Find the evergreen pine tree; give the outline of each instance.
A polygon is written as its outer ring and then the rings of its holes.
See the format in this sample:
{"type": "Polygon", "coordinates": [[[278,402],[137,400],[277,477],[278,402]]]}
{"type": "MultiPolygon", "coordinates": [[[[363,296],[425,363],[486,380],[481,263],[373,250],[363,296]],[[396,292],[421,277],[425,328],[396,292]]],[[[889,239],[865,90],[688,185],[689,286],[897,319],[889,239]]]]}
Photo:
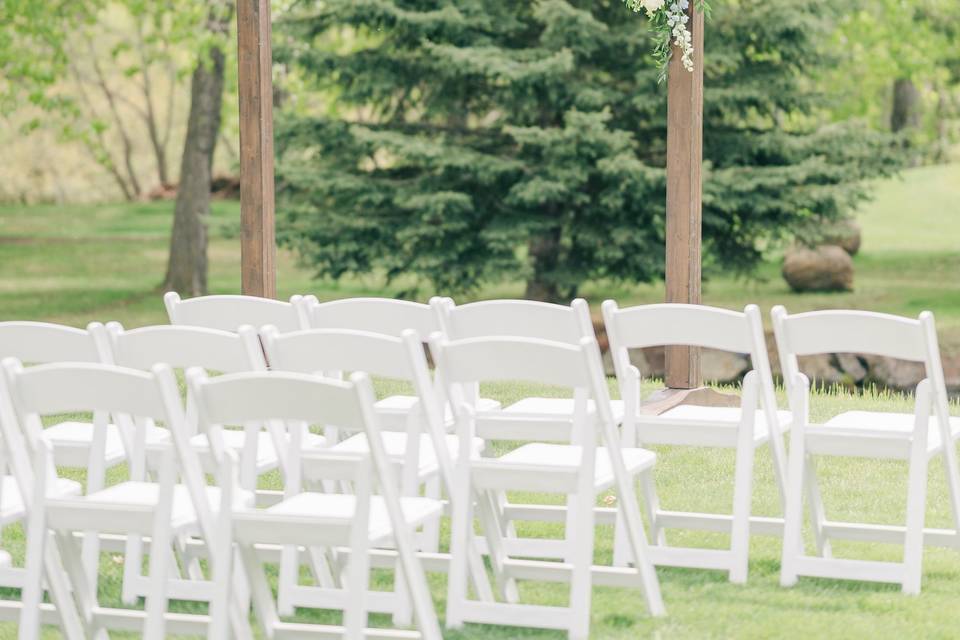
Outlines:
{"type": "MultiPolygon", "coordinates": [[[[326,278],[355,273],[415,274],[436,292],[461,293],[495,280],[525,278],[527,298],[567,301],[585,280],[646,281],[662,277],[664,260],[666,87],[658,84],[645,19],[627,10],[621,0],[310,0],[285,23],[277,55],[335,99],[336,109],[322,115],[284,114],[277,128],[281,152],[281,236],[326,278]]],[[[815,219],[844,216],[865,196],[864,179],[887,172],[894,163],[885,138],[846,126],[821,127],[815,76],[831,63],[822,50],[832,20],[824,0],[713,0],[713,16],[707,25],[704,137],[704,236],[706,268],[749,270],[759,262],[765,249],[815,219]]]]}

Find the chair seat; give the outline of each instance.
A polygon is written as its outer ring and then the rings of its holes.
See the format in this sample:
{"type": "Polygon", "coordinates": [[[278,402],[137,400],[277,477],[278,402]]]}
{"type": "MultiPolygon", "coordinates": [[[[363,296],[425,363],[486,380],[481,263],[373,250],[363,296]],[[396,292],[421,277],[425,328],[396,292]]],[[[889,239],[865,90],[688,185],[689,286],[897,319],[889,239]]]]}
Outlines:
{"type": "MultiPolygon", "coordinates": [[[[581,446],[543,443],[527,443],[495,459],[496,463],[506,463],[514,465],[526,465],[561,469],[578,470],[581,465],[582,452],[581,446]]],[[[621,451],[628,474],[633,475],[647,470],[653,467],[656,457],[653,452],[638,448],[622,448],[621,451]]],[[[600,447],[596,448],[595,466],[595,489],[601,491],[613,485],[615,480],[609,455],[606,448],[600,447]]]]}
{"type": "MultiPolygon", "coordinates": [[[[418,473],[420,477],[434,473],[438,468],[434,447],[431,438],[426,434],[419,434],[418,473]]],[[[408,443],[408,434],[403,432],[395,432],[385,431],[381,433],[387,455],[399,462],[403,462],[407,453],[408,443]]],[[[334,446],[329,449],[336,452],[365,453],[369,451],[366,433],[358,433],[334,446]]],[[[445,441],[450,458],[456,463],[459,452],[459,438],[454,435],[446,435],[445,441]]],[[[484,448],[484,441],[479,438],[474,438],[471,444],[471,449],[474,456],[479,456],[484,448]]]]}
{"type": "MultiPolygon", "coordinates": [[[[655,416],[645,415],[638,417],[637,427],[639,440],[642,444],[735,447],[737,442],[737,429],[743,418],[743,410],[738,407],[711,407],[691,405],[681,405],[655,416]]],[[[767,441],[769,432],[765,411],[756,410],[754,421],[754,443],[758,444],[767,441]]],[[[792,422],[792,414],[788,411],[777,411],[781,432],[788,431],[792,422]]]]}
{"type": "MultiPolygon", "coordinates": [[[[93,423],[70,421],[65,421],[44,429],[42,437],[53,446],[55,463],[60,466],[78,468],[86,467],[89,462],[89,453],[93,437],[93,423]]],[[[107,467],[114,466],[126,460],[126,451],[119,430],[115,424],[108,424],[106,430],[105,454],[104,459],[107,467]]],[[[170,435],[168,429],[152,426],[147,429],[146,442],[148,446],[169,442],[170,435]]]]}
{"type": "MultiPolygon", "coordinates": [[[[265,510],[268,514],[321,520],[325,523],[344,526],[352,522],[355,516],[357,500],[355,495],[311,492],[304,492],[283,501],[265,510]]],[[[400,497],[400,505],[406,524],[413,529],[442,514],[443,507],[441,501],[420,497],[400,497]]],[[[383,497],[374,495],[370,499],[369,534],[371,542],[379,542],[390,538],[393,530],[383,497]]],[[[239,520],[236,526],[242,526],[239,520]]]]}
{"type": "MultiPolygon", "coordinates": [[[[25,515],[26,511],[22,496],[18,484],[13,476],[7,475],[0,478],[0,524],[5,525],[20,519],[25,515]]],[[[82,487],[78,482],[63,478],[58,478],[48,493],[48,497],[71,496],[81,495],[82,487]]]]}
{"type": "MultiPolygon", "coordinates": [[[[374,406],[381,419],[381,427],[386,430],[401,431],[406,430],[406,417],[420,400],[415,396],[395,395],[380,400],[374,406]]],[[[477,411],[495,411],[501,408],[501,403],[495,400],[480,397],[477,404],[477,411]]],[[[449,424],[453,421],[452,412],[447,404],[445,411],[445,422],[449,424]]]]}
{"type": "MultiPolygon", "coordinates": [[[[159,502],[159,484],[139,481],[126,481],[82,497],[53,500],[49,501],[49,521],[52,528],[78,530],[89,528],[104,532],[115,532],[119,533],[136,532],[149,535],[153,525],[153,517],[159,502]]],[[[174,485],[171,517],[171,528],[178,531],[193,525],[196,519],[193,503],[186,485],[174,485]]],[[[253,505],[254,498],[251,491],[238,491],[234,501],[235,508],[247,508],[253,505]]],[[[220,488],[205,486],[208,501],[214,514],[218,513],[220,501],[220,488]]]]}
{"type": "MultiPolygon", "coordinates": [[[[905,458],[909,456],[910,443],[913,435],[915,419],[914,414],[859,411],[848,411],[835,416],[822,425],[812,424],[806,430],[809,452],[830,455],[857,456],[861,455],[898,458],[905,458]]],[[[930,417],[928,425],[927,453],[932,454],[940,450],[942,439],[936,417],[930,417]]],[[[955,438],[960,430],[960,419],[951,418],[951,432],[955,438]]]]}
{"type": "MultiPolygon", "coordinates": [[[[570,398],[553,398],[529,397],[512,404],[502,410],[506,413],[515,413],[532,416],[543,416],[572,415],[574,410],[574,400],[570,398]]],[[[611,402],[611,408],[615,422],[620,423],[624,415],[624,401],[616,400],[611,402]]],[[[595,413],[595,404],[593,400],[588,400],[588,412],[595,413]]]]}
{"type": "MultiPolygon", "coordinates": [[[[257,449],[256,468],[258,475],[279,467],[279,461],[273,439],[267,431],[259,431],[257,435],[257,449]]],[[[246,432],[238,429],[222,429],[221,433],[225,446],[230,449],[236,451],[239,457],[246,444],[246,432]]],[[[205,434],[198,434],[191,439],[191,443],[203,459],[205,466],[209,466],[209,457],[210,445],[205,434]]],[[[320,448],[325,446],[326,441],[323,436],[308,432],[303,443],[304,448],[320,448]]]]}

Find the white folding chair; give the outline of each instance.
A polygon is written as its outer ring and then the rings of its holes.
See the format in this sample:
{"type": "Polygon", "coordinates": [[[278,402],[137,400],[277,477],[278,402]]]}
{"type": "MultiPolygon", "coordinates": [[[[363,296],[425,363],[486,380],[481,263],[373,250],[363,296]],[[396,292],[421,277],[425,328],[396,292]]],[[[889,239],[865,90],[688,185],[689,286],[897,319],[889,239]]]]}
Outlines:
{"type": "MultiPolygon", "coordinates": [[[[634,477],[651,471],[656,457],[647,450],[621,447],[595,339],[585,337],[578,346],[528,338],[500,337],[449,341],[437,334],[430,340],[435,362],[442,368],[457,421],[461,452],[454,478],[450,573],[448,582],[447,627],[453,629],[470,622],[566,630],[571,638],[589,637],[592,583],[640,586],[651,614],[664,613],[657,577],[647,555],[647,547],[633,487],[634,477]],[[476,411],[465,388],[488,382],[521,381],[561,386],[574,391],[571,413],[530,415],[476,411]],[[568,503],[556,513],[566,525],[563,540],[536,538],[506,539],[498,499],[505,491],[523,491],[566,495],[568,503]],[[601,567],[593,565],[596,496],[612,487],[618,491],[635,568],[601,567]],[[474,515],[476,509],[498,585],[505,602],[480,602],[467,597],[467,550],[475,544],[474,515]],[[516,581],[521,579],[570,582],[568,606],[520,604],[516,581]],[[527,442],[497,458],[472,458],[468,445],[474,437],[498,441],[527,442]],[[560,556],[565,562],[527,559],[560,556]],[[598,432],[604,446],[596,447],[598,432]]],[[[529,505],[513,504],[510,508],[520,511],[529,505]]]]}
{"type": "Polygon", "coordinates": [[[917,320],[865,311],[821,311],[789,315],[781,305],[772,310],[775,333],[795,421],[791,440],[781,578],[782,586],[792,586],[802,576],[898,583],[907,595],[921,592],[923,544],[956,548],[960,545],[960,485],[954,440],[960,432],[960,423],[949,416],[948,403],[933,315],[923,311],[917,320]],[[810,382],[798,369],[798,356],[828,353],[851,353],[875,355],[923,363],[926,375],[916,388],[914,414],[855,411],[842,413],[822,424],[809,423],[810,382]],[[905,460],[909,463],[906,526],[855,523],[827,520],[817,482],[813,456],[831,456],[905,460]],[[943,458],[954,528],[950,530],[924,528],[929,459],[939,455],[943,458]],[[903,562],[887,562],[832,558],[830,538],[903,544],[903,562]],[[820,557],[805,554],[802,536],[802,501],[806,492],[820,557]]]}
{"type": "MultiPolygon", "coordinates": [[[[223,525],[238,547],[240,560],[251,586],[255,611],[267,637],[343,635],[349,637],[408,637],[399,632],[368,629],[368,601],[374,594],[368,590],[371,547],[393,541],[399,569],[395,583],[403,582],[409,594],[420,637],[439,640],[440,632],[423,571],[414,549],[412,531],[443,511],[440,502],[426,498],[397,496],[397,478],[384,447],[374,413],[372,388],[365,374],[355,373],[348,382],[286,372],[230,374],[209,380],[201,370],[188,371],[188,391],[194,395],[201,424],[210,434],[215,456],[226,449],[217,440],[222,425],[279,420],[304,426],[314,424],[336,424],[347,430],[366,432],[370,446],[369,454],[338,454],[324,450],[304,450],[294,456],[300,430],[292,427],[291,459],[300,460],[305,468],[323,469],[328,479],[352,482],[353,493],[346,494],[301,491],[297,477],[287,477],[285,500],[266,509],[238,509],[231,514],[230,522],[223,525]],[[291,545],[312,548],[346,547],[348,557],[343,590],[320,586],[312,587],[325,608],[336,607],[344,612],[343,626],[313,625],[281,621],[255,544],[291,545]],[[379,485],[380,495],[372,495],[375,483],[379,485]]],[[[231,576],[221,574],[223,592],[229,590],[231,576]]]]}
{"type": "MultiPolygon", "coordinates": [[[[59,556],[53,548],[41,557],[35,555],[43,550],[34,546],[27,550],[24,567],[14,567],[8,551],[0,551],[0,585],[21,589],[19,600],[0,600],[0,617],[18,622],[18,637],[22,640],[32,640],[39,636],[39,625],[42,619],[57,621],[64,636],[71,639],[84,637],[84,630],[70,593],[72,589],[62,570],[59,556]],[[45,578],[52,603],[41,603],[39,591],[45,578]]],[[[0,431],[5,458],[3,467],[9,467],[0,478],[0,527],[18,523],[29,529],[35,519],[42,510],[33,508],[34,472],[46,473],[50,470],[46,463],[46,449],[32,461],[28,453],[15,416],[4,376],[0,375],[0,431]],[[28,514],[35,518],[29,521],[28,514]]],[[[81,494],[81,486],[68,478],[45,484],[49,497],[81,494]]]]}
{"type": "MultiPolygon", "coordinates": [[[[422,342],[414,329],[405,330],[400,338],[364,331],[320,329],[281,334],[269,326],[263,333],[263,344],[274,370],[292,371],[322,375],[330,371],[363,371],[369,375],[411,383],[417,393],[418,403],[409,408],[404,431],[390,431],[386,425],[381,429],[384,447],[392,462],[401,468],[401,494],[408,496],[419,495],[421,486],[426,484],[425,495],[440,499],[440,482],[451,492],[453,472],[459,450],[458,437],[445,433],[442,416],[443,407],[435,394],[422,342]]],[[[291,612],[296,604],[296,582],[299,564],[292,548],[281,567],[279,606],[281,612],[291,612]]],[[[369,451],[366,433],[359,433],[329,448],[331,452],[364,453],[369,451]]],[[[439,518],[426,523],[418,548],[430,552],[437,552],[439,535],[439,518]]],[[[471,549],[471,567],[475,588],[492,598],[480,557],[471,549]]],[[[306,464],[302,470],[304,478],[316,482],[323,469],[313,470],[306,464]]],[[[472,449],[473,455],[479,455],[483,442],[477,438],[472,449]]]]}
{"type": "MultiPolygon", "coordinates": [[[[457,340],[482,337],[519,337],[541,339],[576,345],[584,338],[596,338],[587,302],[580,298],[573,300],[569,306],[528,300],[493,300],[457,305],[449,298],[434,297],[430,302],[442,331],[449,340],[457,340]]],[[[505,412],[534,414],[555,413],[570,415],[573,407],[573,399],[530,397],[516,402],[504,408],[505,412]]],[[[622,403],[614,400],[611,406],[617,420],[622,412],[622,403]]],[[[479,393],[475,388],[472,393],[479,393]]]]}
{"type": "Polygon", "coordinates": [[[169,292],[164,295],[164,301],[170,324],[196,326],[235,332],[240,326],[249,325],[257,329],[266,325],[273,325],[281,331],[293,331],[307,328],[306,319],[301,314],[300,300],[302,296],[293,295],[288,302],[253,296],[235,295],[209,295],[182,300],[177,292],[169,292]]]}
{"type": "MultiPolygon", "coordinates": [[[[109,361],[109,353],[99,331],[104,325],[92,322],[86,330],[50,323],[13,321],[0,323],[0,358],[13,357],[29,365],[59,362],[77,362],[96,363],[109,361]]],[[[110,416],[101,412],[94,414],[92,422],[67,420],[45,427],[42,437],[52,445],[57,466],[87,469],[87,491],[95,491],[102,488],[106,470],[124,462],[127,455],[122,436],[116,425],[109,423],[110,416]]],[[[165,430],[155,429],[148,434],[149,441],[157,443],[164,442],[168,436],[165,430]]]]}
{"type": "MultiPolygon", "coordinates": [[[[256,332],[249,326],[241,327],[235,332],[189,326],[160,325],[126,330],[118,323],[113,322],[98,330],[107,334],[103,340],[109,347],[111,360],[119,366],[148,371],[156,364],[161,362],[178,369],[201,367],[210,372],[227,373],[246,371],[266,371],[266,365],[256,332]]],[[[256,491],[258,478],[284,465],[287,442],[286,435],[279,426],[272,425],[273,429],[269,432],[256,427],[247,432],[242,430],[225,430],[222,435],[224,442],[238,456],[241,486],[248,491],[256,491]]],[[[187,540],[178,540],[178,547],[190,580],[172,580],[169,589],[171,597],[182,600],[210,601],[210,584],[202,579],[196,551],[187,540]]],[[[129,536],[124,544],[124,576],[121,600],[126,604],[134,604],[139,596],[145,595],[149,582],[141,576],[141,539],[129,536]]],[[[216,470],[209,452],[207,433],[197,433],[196,407],[187,399],[185,426],[191,445],[197,452],[206,472],[212,473],[216,470]]],[[[156,447],[147,446],[148,466],[156,469],[158,457],[156,447]]],[[[259,498],[267,501],[280,499],[277,492],[264,492],[259,498]]],[[[310,436],[312,444],[323,445],[322,436],[310,436]]]]}
{"type": "MultiPolygon", "coordinates": [[[[405,330],[412,329],[424,340],[441,328],[436,311],[429,305],[410,301],[387,298],[348,298],[319,303],[314,295],[306,295],[299,303],[312,329],[342,329],[362,331],[396,337],[400,337],[405,330]]],[[[405,430],[411,412],[420,403],[417,395],[394,394],[377,401],[376,408],[384,429],[405,430]]],[[[500,406],[494,399],[481,399],[484,409],[494,409],[500,406]]],[[[452,416],[444,414],[446,424],[452,427],[452,416]]],[[[442,399],[442,389],[437,390],[442,399]]]]}
{"type": "MultiPolygon", "coordinates": [[[[51,445],[57,466],[86,469],[85,491],[89,493],[103,489],[107,471],[127,461],[128,451],[123,432],[106,412],[95,411],[90,422],[74,419],[62,420],[44,428],[40,436],[51,445]]],[[[102,334],[103,324],[91,323],[86,330],[49,323],[12,321],[0,323],[0,358],[13,357],[30,365],[60,362],[110,362],[110,353],[102,334]]],[[[84,540],[84,556],[90,570],[96,566],[100,542],[91,535],[84,540]]],[[[153,446],[168,442],[168,430],[151,426],[145,432],[146,441],[153,446]]]]}
{"type": "MultiPolygon", "coordinates": [[[[652,480],[643,487],[654,546],[650,548],[654,564],[729,571],[730,582],[741,583],[747,581],[750,532],[781,536],[783,519],[751,517],[751,507],[754,457],[758,447],[769,445],[781,500],[785,485],[785,455],[782,433],[790,427],[790,412],[778,411],[759,309],[754,305],[748,305],[742,313],[699,305],[659,304],[619,309],[615,301],[607,300],[603,305],[605,324],[625,410],[622,429],[624,441],[638,446],[663,445],[732,448],[736,450],[732,515],[661,510],[652,480]],[[643,413],[640,395],[641,372],[630,363],[628,350],[635,348],[683,345],[750,354],[753,369],[743,378],[741,407],[715,407],[680,405],[657,416],[643,413]],[[664,530],[670,528],[695,529],[730,533],[730,548],[722,550],[667,546],[664,530]]],[[[615,563],[623,564],[625,555],[621,544],[615,563]]]]}
{"type": "MultiPolygon", "coordinates": [[[[161,639],[167,634],[194,634],[207,632],[211,618],[205,615],[167,613],[168,573],[172,563],[172,543],[177,535],[194,535],[205,539],[214,567],[230,565],[214,553],[218,547],[214,541],[216,512],[203,508],[211,504],[222,507],[220,500],[226,496],[252,505],[252,494],[222,494],[217,487],[207,487],[183,425],[183,413],[175,379],[169,367],[159,364],[149,373],[103,364],[49,364],[23,369],[14,358],[3,361],[3,376],[24,441],[14,453],[26,460],[39,458],[41,468],[31,471],[33,499],[27,533],[28,557],[45,558],[47,544],[53,541],[61,556],[87,637],[98,637],[107,629],[142,631],[144,638],[161,639]],[[44,455],[49,444],[38,437],[43,415],[98,410],[128,419],[135,434],[130,460],[130,479],[83,496],[50,495],[49,486],[58,481],[52,459],[44,455]],[[97,597],[97,576],[81,562],[82,551],[76,532],[92,530],[101,533],[150,537],[149,586],[145,611],[101,607],[97,597]],[[164,451],[158,482],[145,481],[146,455],[143,431],[156,420],[164,422],[171,431],[173,444],[164,451]],[[178,467],[188,484],[175,484],[178,467]]],[[[37,607],[41,593],[38,573],[32,573],[33,583],[24,586],[25,610],[37,607]]]]}
{"type": "MultiPolygon", "coordinates": [[[[234,332],[194,326],[161,325],[125,330],[119,323],[111,322],[106,328],[112,361],[118,365],[147,371],[154,363],[163,362],[177,369],[200,367],[211,373],[234,373],[248,371],[265,371],[267,366],[257,332],[250,326],[240,326],[234,332]]],[[[224,430],[222,437],[227,447],[237,452],[240,462],[241,485],[247,490],[255,491],[258,477],[285,466],[287,436],[277,425],[267,425],[267,431],[252,426],[249,433],[243,430],[224,430]],[[248,435],[257,436],[248,442],[248,435]]],[[[193,433],[191,443],[201,453],[201,460],[208,460],[209,444],[205,433],[197,433],[196,412],[188,397],[186,408],[187,429],[193,433]]],[[[325,442],[322,436],[307,433],[306,446],[317,447],[324,446],[325,442]]]]}

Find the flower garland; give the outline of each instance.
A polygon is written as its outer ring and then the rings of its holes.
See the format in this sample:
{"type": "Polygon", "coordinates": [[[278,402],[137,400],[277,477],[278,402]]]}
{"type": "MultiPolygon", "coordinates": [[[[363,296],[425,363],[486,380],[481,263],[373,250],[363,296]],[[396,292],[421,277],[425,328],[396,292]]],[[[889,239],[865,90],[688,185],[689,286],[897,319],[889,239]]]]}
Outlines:
{"type": "MultiPolygon", "coordinates": [[[[690,5],[690,0],[624,0],[627,6],[635,12],[645,11],[650,22],[650,27],[656,37],[656,41],[653,56],[659,68],[661,83],[666,77],[668,64],[672,56],[674,44],[679,48],[682,56],[682,64],[687,71],[692,72],[694,68],[692,57],[694,52],[687,11],[690,5]]],[[[710,8],[707,0],[697,0],[697,10],[709,15],[710,8]]]]}

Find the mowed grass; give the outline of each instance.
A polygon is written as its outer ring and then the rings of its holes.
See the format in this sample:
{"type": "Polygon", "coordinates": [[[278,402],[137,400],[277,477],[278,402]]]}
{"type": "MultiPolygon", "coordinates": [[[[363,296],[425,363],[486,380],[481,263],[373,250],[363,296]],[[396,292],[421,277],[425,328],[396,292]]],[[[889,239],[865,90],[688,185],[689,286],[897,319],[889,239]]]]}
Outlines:
{"type": "MultiPolygon", "coordinates": [[[[926,550],[923,595],[913,598],[903,597],[896,587],[864,583],[804,579],[792,590],[778,586],[780,544],[775,538],[755,538],[752,543],[749,584],[734,587],[718,572],[671,569],[658,570],[669,615],[656,621],[647,616],[638,592],[599,587],[594,590],[592,631],[595,638],[628,638],[909,637],[956,637],[956,603],[960,597],[960,556],[950,550],[926,550]]],[[[50,320],[81,326],[92,320],[119,320],[130,327],[167,321],[157,287],[164,274],[172,203],[87,206],[0,207],[0,319],[50,320]]],[[[865,233],[862,253],[856,257],[856,291],[842,294],[795,295],[782,282],[775,255],[753,280],[717,276],[704,284],[705,302],[735,308],[754,301],[766,311],[780,302],[793,311],[831,307],[853,307],[914,315],[927,307],[935,312],[946,348],[960,342],[960,165],[917,169],[878,186],[876,199],[859,216],[865,233]]],[[[873,522],[902,523],[905,510],[906,465],[837,458],[819,465],[830,518],[859,518],[873,522]]],[[[665,508],[727,512],[732,499],[733,453],[677,448],[658,448],[657,483],[665,508]]],[[[211,220],[210,287],[215,294],[239,291],[238,207],[236,203],[218,202],[211,220]]],[[[410,282],[387,288],[378,277],[354,278],[338,283],[317,281],[286,252],[279,253],[279,295],[310,292],[324,298],[364,295],[391,295],[410,282]]],[[[817,421],[850,409],[907,411],[911,401],[897,395],[853,395],[838,391],[818,396],[813,416],[817,421]]],[[[587,284],[582,291],[594,306],[609,296],[627,304],[662,300],[662,284],[629,286],[600,282],[587,284]]],[[[777,515],[779,507],[768,453],[758,452],[754,513],[777,515]]],[[[942,468],[936,460],[930,469],[929,526],[950,526],[942,468]]],[[[558,633],[470,625],[450,638],[560,638],[558,633]]],[[[901,551],[895,546],[839,543],[834,546],[837,556],[896,560],[901,551]]],[[[120,564],[104,554],[100,595],[104,604],[118,605],[120,564]]],[[[566,592],[558,585],[529,584],[522,587],[524,596],[541,604],[562,603],[566,592]]],[[[555,390],[499,384],[483,392],[506,403],[530,394],[551,395],[555,390]]],[[[723,547],[726,536],[670,531],[669,543],[723,547]]],[[[524,288],[520,281],[487,288],[475,297],[519,296],[524,288]]],[[[607,563],[611,556],[611,530],[598,529],[596,560],[607,563]]],[[[22,536],[15,526],[5,531],[4,544],[18,560],[22,557],[22,536]]],[[[433,596],[442,616],[445,598],[445,577],[430,575],[433,596]]],[[[558,527],[525,523],[522,533],[557,536],[558,527]]],[[[0,638],[15,637],[15,625],[0,626],[0,638]]],[[[301,612],[308,618],[335,620],[336,615],[301,612]]],[[[197,605],[174,603],[178,609],[193,610],[197,605]]]]}
{"type": "MultiPolygon", "coordinates": [[[[755,537],[752,541],[749,582],[744,586],[731,585],[722,572],[665,568],[657,570],[669,615],[658,619],[648,617],[639,591],[598,586],[593,590],[592,637],[628,640],[636,638],[786,638],[869,637],[950,638],[956,636],[956,603],[960,595],[960,555],[953,550],[927,549],[924,556],[923,594],[918,597],[904,597],[896,586],[867,583],[803,578],[795,588],[784,589],[778,586],[781,544],[774,538],[755,537]]],[[[841,458],[820,460],[819,471],[829,518],[902,524],[905,512],[906,464],[841,458]]],[[[733,452],[658,446],[657,486],[664,508],[725,513],[732,501],[733,452]]],[[[911,400],[901,395],[870,393],[854,396],[839,389],[819,394],[813,405],[813,419],[819,421],[851,408],[890,411],[910,411],[911,400]]],[[[756,456],[753,513],[777,516],[779,505],[769,453],[764,447],[756,456]]],[[[466,624],[463,630],[446,633],[444,637],[467,640],[565,637],[557,632],[466,624]]],[[[951,526],[943,468],[937,459],[931,464],[927,526],[951,526]]],[[[834,554],[839,557],[898,561],[902,550],[890,544],[834,543],[834,554]]],[[[104,553],[101,561],[100,598],[104,606],[118,606],[122,564],[119,557],[104,553]]],[[[517,384],[484,385],[481,393],[508,403],[529,395],[564,396],[563,392],[554,388],[517,384]]],[[[562,585],[523,582],[520,591],[527,601],[542,604],[564,604],[567,593],[562,585]]],[[[669,544],[724,548],[728,543],[727,535],[669,531],[669,544]]],[[[595,561],[608,564],[612,557],[612,527],[597,527],[595,561]]],[[[19,564],[23,555],[22,530],[15,526],[5,529],[4,546],[19,564]]],[[[442,623],[447,583],[443,574],[427,575],[442,623]]],[[[520,523],[521,535],[557,537],[563,532],[559,525],[520,523]]],[[[340,619],[337,613],[301,609],[295,620],[334,623],[340,619]]],[[[173,602],[170,608],[186,612],[204,612],[204,604],[173,602]]],[[[556,504],[558,496],[511,495],[513,501],[545,500],[556,504]]],[[[375,572],[375,588],[388,588],[393,577],[385,572],[375,572]]],[[[383,396],[406,389],[380,381],[377,394],[383,396]]],[[[15,638],[15,625],[0,625],[0,638],[15,638]]],[[[110,482],[122,480],[125,470],[119,467],[110,473],[110,482]]],[[[266,477],[261,486],[278,488],[277,478],[266,477]]],[[[56,628],[46,628],[44,637],[59,638],[56,628]]],[[[374,624],[389,625],[386,616],[374,616],[374,624]]],[[[82,482],[83,472],[63,471],[82,482]]],[[[444,527],[442,547],[447,548],[448,526],[444,527]]],[[[16,590],[3,590],[2,597],[16,597],[16,590]]],[[[134,634],[113,634],[117,637],[132,638],[134,634]]],[[[813,548],[807,531],[808,548],[813,548]]]]}
{"type": "MultiPolygon", "coordinates": [[[[92,320],[119,320],[129,327],[166,321],[157,287],[164,277],[173,205],[169,202],[131,204],[0,207],[0,319],[50,320],[81,326],[92,320]]],[[[717,275],[704,282],[704,302],[735,309],[756,302],[766,313],[774,304],[785,304],[789,310],[848,307],[915,315],[926,308],[935,311],[944,344],[960,346],[960,164],[907,170],[901,177],[878,183],[873,201],[864,206],[858,218],[863,228],[863,249],[855,259],[855,291],[846,294],[793,294],[779,275],[779,257],[773,254],[751,279],[717,275]]],[[[278,262],[279,297],[312,292],[322,299],[361,295],[392,295],[415,284],[410,279],[387,286],[380,276],[353,277],[337,282],[315,279],[312,270],[300,266],[290,252],[280,251],[278,262]]],[[[210,289],[212,293],[239,293],[239,208],[236,202],[216,202],[210,225],[210,289]]],[[[603,299],[613,297],[626,304],[663,301],[663,283],[633,285],[590,281],[580,291],[597,310],[603,299]]],[[[519,280],[488,287],[462,299],[522,296],[524,284],[519,280]]],[[[444,292],[421,286],[422,299],[444,292]]]]}

